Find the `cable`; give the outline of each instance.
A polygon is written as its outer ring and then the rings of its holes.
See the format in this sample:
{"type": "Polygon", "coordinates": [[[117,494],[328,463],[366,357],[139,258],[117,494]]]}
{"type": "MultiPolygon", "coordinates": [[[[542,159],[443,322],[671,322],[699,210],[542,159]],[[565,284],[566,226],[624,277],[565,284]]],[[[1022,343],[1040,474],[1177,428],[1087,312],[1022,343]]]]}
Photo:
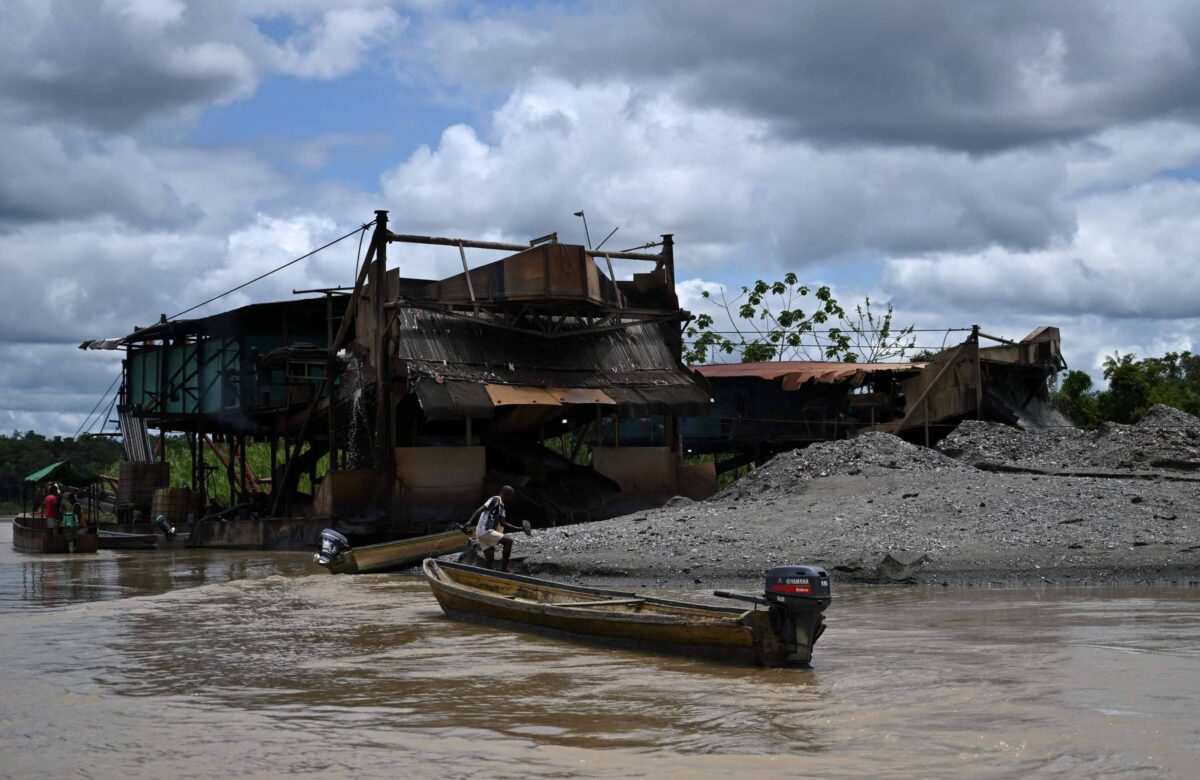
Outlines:
{"type": "MultiPolygon", "coordinates": [[[[959,332],[971,332],[973,328],[939,328],[935,329],[927,328],[925,329],[913,329],[908,333],[936,333],[959,332]]],[[[842,328],[835,330],[839,333],[881,333],[884,329],[872,329],[860,328],[856,329],[842,328]]],[[[809,330],[785,329],[778,332],[785,334],[796,333],[828,334],[832,329],[809,330]]],[[[737,330],[715,330],[707,329],[698,330],[698,333],[707,332],[719,334],[739,334],[737,330]]],[[[899,334],[902,329],[890,328],[889,333],[899,334]]],[[[772,329],[767,332],[774,332],[772,329]]]]}
{"type": "Polygon", "coordinates": [[[359,242],[356,256],[355,273],[353,279],[357,282],[362,251],[362,245],[365,234],[365,230],[368,225],[364,225],[359,237],[359,242]]]}
{"type": "MultiPolygon", "coordinates": [[[[175,319],[246,287],[340,242],[356,233],[360,234],[360,239],[358,252],[361,256],[362,237],[367,229],[375,223],[372,221],[328,243],[235,287],[174,315],[168,319],[175,319]]],[[[77,440],[86,429],[89,434],[96,423],[91,421],[91,427],[88,427],[89,422],[122,376],[123,371],[116,376],[77,429],[72,438],[77,440]]],[[[115,394],[104,415],[106,419],[116,399],[115,394]]],[[[358,260],[356,257],[356,279],[357,277],[358,260]]]]}
{"type": "MultiPolygon", "coordinates": [[[[119,389],[113,396],[103,415],[97,418],[91,427],[95,427],[99,423],[99,433],[103,433],[104,428],[107,424],[109,416],[110,415],[119,395],[119,389]]],[[[90,427],[86,435],[90,435],[92,431],[90,427]]]]}
{"type": "Polygon", "coordinates": [[[173,320],[248,286],[292,265],[330,247],[355,234],[365,232],[374,222],[374,220],[328,243],[260,275],[248,281],[198,304],[173,315],[169,319],[173,320]]]}
{"type": "Polygon", "coordinates": [[[117,375],[104,392],[101,395],[98,401],[82,422],[73,436],[71,438],[77,440],[84,428],[118,382],[121,378],[123,374],[123,369],[117,375]]]}

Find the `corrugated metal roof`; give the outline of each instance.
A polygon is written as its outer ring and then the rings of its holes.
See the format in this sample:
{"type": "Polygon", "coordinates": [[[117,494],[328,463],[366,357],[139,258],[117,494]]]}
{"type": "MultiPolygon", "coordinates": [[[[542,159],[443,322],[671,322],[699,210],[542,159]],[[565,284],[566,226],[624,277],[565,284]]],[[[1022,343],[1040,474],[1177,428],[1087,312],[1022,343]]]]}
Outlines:
{"type": "Polygon", "coordinates": [[[795,390],[808,381],[823,383],[835,383],[846,382],[856,385],[861,384],[871,373],[915,373],[924,367],[924,363],[872,363],[868,364],[824,361],[776,361],[772,362],[713,364],[691,366],[706,378],[756,378],[771,381],[782,380],[783,390],[795,390]]]}
{"type": "Polygon", "coordinates": [[[426,413],[490,416],[493,404],[482,389],[484,385],[511,385],[535,388],[586,388],[603,390],[625,414],[703,414],[710,402],[708,389],[676,361],[670,339],[679,339],[677,322],[640,323],[617,330],[555,338],[539,337],[421,308],[401,307],[396,310],[398,329],[396,355],[404,362],[426,413]]]}

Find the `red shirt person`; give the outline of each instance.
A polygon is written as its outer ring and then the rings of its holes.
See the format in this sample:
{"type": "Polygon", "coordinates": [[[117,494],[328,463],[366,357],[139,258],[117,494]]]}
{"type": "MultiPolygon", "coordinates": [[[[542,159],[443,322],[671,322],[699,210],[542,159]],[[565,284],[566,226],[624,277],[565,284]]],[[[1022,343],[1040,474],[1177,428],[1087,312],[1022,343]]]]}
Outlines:
{"type": "Polygon", "coordinates": [[[59,501],[56,488],[52,485],[47,491],[43,503],[43,513],[45,518],[49,521],[57,522],[59,518],[59,501]]]}

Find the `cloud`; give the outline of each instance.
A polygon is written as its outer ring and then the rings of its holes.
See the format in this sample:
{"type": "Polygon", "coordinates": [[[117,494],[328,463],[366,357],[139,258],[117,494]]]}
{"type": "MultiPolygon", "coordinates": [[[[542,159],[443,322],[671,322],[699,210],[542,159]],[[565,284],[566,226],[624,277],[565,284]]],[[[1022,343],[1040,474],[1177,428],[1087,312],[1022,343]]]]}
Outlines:
{"type": "Polygon", "coordinates": [[[680,1],[585,7],[581,12],[535,8],[445,21],[435,26],[424,53],[456,80],[505,90],[526,82],[530,73],[585,84],[616,80],[667,93],[694,107],[721,109],[768,122],[775,133],[827,145],[921,145],[979,153],[1085,137],[1114,125],[1170,117],[1195,119],[1200,101],[1200,7],[1182,0],[1151,4],[1017,1],[997,4],[980,0],[945,3],[932,0],[884,5],[866,0],[833,3],[780,1],[755,3],[732,14],[726,2],[680,1]]]}
{"type": "Polygon", "coordinates": [[[155,120],[174,119],[208,107],[250,97],[265,74],[283,73],[304,78],[334,79],[358,69],[367,53],[403,28],[403,21],[387,2],[324,3],[321,12],[299,5],[218,0],[118,0],[78,3],[65,0],[10,0],[0,11],[0,92],[9,114],[27,121],[62,123],[111,132],[129,132],[155,120]],[[260,30],[259,24],[270,18],[287,20],[294,33],[278,44],[260,30]]]}
{"type": "MultiPolygon", "coordinates": [[[[46,435],[74,435],[91,409],[97,404],[101,391],[110,385],[119,372],[121,353],[106,353],[81,360],[81,354],[72,345],[33,345],[0,343],[0,432],[35,430],[46,435]]],[[[102,416],[99,409],[93,419],[102,416]]]]}
{"type": "Polygon", "coordinates": [[[906,301],[928,296],[964,307],[1040,313],[1046,317],[1100,314],[1115,318],[1175,319],[1200,317],[1200,274],[1196,274],[1196,247],[1200,245],[1200,181],[1154,179],[1121,190],[1105,191],[1078,199],[1079,229],[1071,243],[1032,251],[1014,251],[998,248],[976,253],[948,253],[922,258],[894,258],[884,264],[883,283],[906,301]]]}
{"type": "Polygon", "coordinates": [[[12,112],[36,121],[64,122],[109,130],[129,130],[154,117],[175,114],[185,109],[230,101],[251,94],[259,75],[250,48],[256,34],[252,24],[237,15],[227,1],[187,5],[162,2],[69,3],[58,0],[16,0],[5,5],[0,35],[0,91],[12,112]]]}
{"type": "MultiPolygon", "coordinates": [[[[1040,324],[1059,324],[1072,365],[1091,366],[1113,348],[1143,353],[1191,344],[1200,323],[1193,272],[1200,135],[1196,120],[1200,9],[1188,3],[914,3],[901,9],[861,3],[756,3],[734,15],[725,4],[694,2],[477,7],[368,0],[99,0],[93,3],[13,0],[0,9],[0,146],[17,152],[0,157],[0,266],[7,285],[0,313],[0,356],[15,362],[0,378],[0,419],[73,429],[111,377],[82,372],[75,377],[93,396],[37,396],[34,381],[57,365],[106,365],[111,356],[66,352],[85,337],[113,336],[221,292],[361,224],[375,208],[390,206],[396,231],[522,240],[556,230],[565,241],[583,241],[582,224],[571,213],[584,208],[595,240],[620,225],[609,246],[622,248],[676,233],[681,296],[690,307],[700,289],[798,270],[805,280],[830,282],[842,300],[895,301],[898,321],[931,328],[981,323],[999,335],[1020,336],[1040,324]],[[321,122],[319,131],[280,125],[266,106],[238,112],[241,121],[262,123],[237,149],[205,146],[188,136],[197,116],[234,101],[251,101],[264,79],[340,81],[326,89],[361,88],[353,73],[391,74],[396,56],[405,90],[423,89],[466,110],[485,106],[470,123],[451,124],[428,146],[392,151],[393,116],[321,122]],[[383,169],[377,191],[345,182],[307,180],[335,146],[369,145],[383,169]]],[[[349,283],[357,244],[345,243],[197,312],[202,315],[261,300],[289,298],[293,288],[349,283]]],[[[457,252],[397,244],[392,261],[405,275],[435,277],[458,270],[457,252]]]]}
{"type": "Polygon", "coordinates": [[[55,131],[39,125],[17,127],[0,125],[0,146],[12,152],[0,156],[0,226],[52,220],[72,220],[106,214],[119,214],[124,219],[143,225],[176,224],[193,216],[178,195],[157,172],[153,161],[128,137],[98,138],[80,131],[66,130],[55,131]]]}
{"type": "Polygon", "coordinates": [[[337,9],[328,11],[321,16],[320,21],[302,33],[290,38],[275,50],[274,65],[280,72],[303,77],[330,79],[352,72],[359,67],[366,52],[374,46],[387,40],[402,27],[401,20],[391,8],[386,7],[337,9]]]}
{"type": "Polygon", "coordinates": [[[994,244],[1024,250],[1068,239],[1075,229],[1073,210],[1060,200],[1067,172],[1061,158],[1020,150],[984,158],[913,148],[864,148],[831,153],[808,144],[769,136],[763,122],[716,109],[697,109],[621,84],[577,86],[558,80],[538,80],[520,87],[493,115],[485,136],[465,124],[448,127],[436,148],[422,147],[381,179],[387,201],[405,204],[404,219],[422,230],[452,232],[470,227],[527,237],[555,229],[577,232],[569,213],[583,206],[597,230],[621,225],[621,242],[636,243],[673,231],[698,254],[681,253],[683,263],[704,266],[731,259],[748,247],[761,251],[757,263],[796,266],[872,252],[896,253],[981,250],[994,244]]]}

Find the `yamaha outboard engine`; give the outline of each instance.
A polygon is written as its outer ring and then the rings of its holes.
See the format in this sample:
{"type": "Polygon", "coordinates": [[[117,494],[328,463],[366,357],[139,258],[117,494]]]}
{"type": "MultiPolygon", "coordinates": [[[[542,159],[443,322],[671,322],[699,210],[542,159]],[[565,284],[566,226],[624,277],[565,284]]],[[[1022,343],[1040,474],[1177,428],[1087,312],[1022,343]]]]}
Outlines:
{"type": "Polygon", "coordinates": [[[823,614],[831,602],[830,580],[825,569],[816,566],[801,565],[775,566],[766,572],[764,596],[717,591],[713,594],[769,607],[771,628],[784,644],[785,660],[788,665],[808,665],[812,657],[813,646],[825,629],[823,614]]]}
{"type": "Polygon", "coordinates": [[[803,565],[776,566],[767,571],[765,584],[766,598],[770,605],[772,622],[785,643],[787,663],[792,664],[807,664],[811,661],[813,646],[825,629],[823,614],[831,602],[830,580],[826,570],[820,567],[803,565]]]}
{"type": "Polygon", "coordinates": [[[176,529],[168,520],[165,516],[160,514],[154,519],[154,524],[163,534],[165,539],[169,540],[173,539],[176,533],[176,529]]]}
{"type": "Polygon", "coordinates": [[[314,556],[314,561],[321,565],[328,567],[333,563],[340,560],[352,547],[344,535],[330,528],[325,528],[320,535],[321,550],[314,556]]]}

